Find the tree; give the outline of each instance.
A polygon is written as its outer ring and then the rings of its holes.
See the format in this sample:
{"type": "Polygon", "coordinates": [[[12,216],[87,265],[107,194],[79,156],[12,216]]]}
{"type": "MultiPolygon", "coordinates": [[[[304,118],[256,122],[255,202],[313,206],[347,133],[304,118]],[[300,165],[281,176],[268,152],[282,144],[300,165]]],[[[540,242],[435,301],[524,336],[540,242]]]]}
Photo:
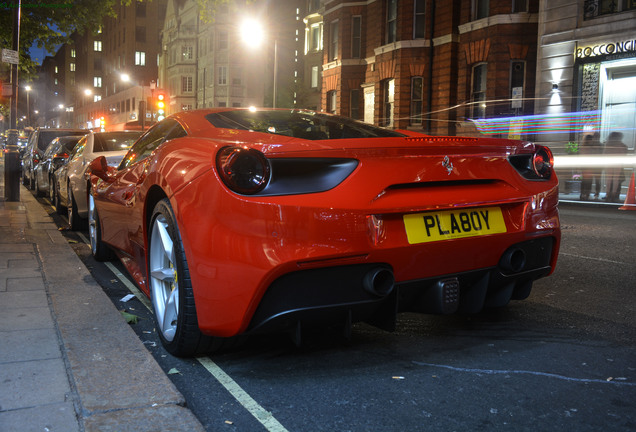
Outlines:
{"type": "MultiPolygon", "coordinates": [[[[114,6],[120,2],[116,0],[48,0],[44,2],[24,1],[21,8],[20,39],[19,53],[20,59],[19,70],[22,81],[25,73],[27,78],[33,75],[37,66],[30,56],[30,50],[33,44],[52,53],[58,45],[69,42],[71,35],[75,32],[83,33],[85,31],[98,29],[105,16],[115,16],[114,6]]],[[[13,11],[19,6],[17,1],[2,3],[0,10],[0,46],[7,48],[12,48],[13,24],[13,11]]],[[[122,0],[127,4],[132,0],[122,0]]]]}

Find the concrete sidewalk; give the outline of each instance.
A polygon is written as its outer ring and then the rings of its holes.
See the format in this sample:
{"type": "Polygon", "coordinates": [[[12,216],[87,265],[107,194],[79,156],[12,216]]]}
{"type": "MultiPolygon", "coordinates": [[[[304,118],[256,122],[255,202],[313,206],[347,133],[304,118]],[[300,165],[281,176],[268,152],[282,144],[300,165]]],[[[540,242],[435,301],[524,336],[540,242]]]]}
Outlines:
{"type": "Polygon", "coordinates": [[[0,432],[57,431],[204,431],[202,425],[185,406],[184,399],[82,263],[46,212],[27,189],[21,186],[19,202],[7,202],[4,198],[4,156],[0,165],[0,432]]]}

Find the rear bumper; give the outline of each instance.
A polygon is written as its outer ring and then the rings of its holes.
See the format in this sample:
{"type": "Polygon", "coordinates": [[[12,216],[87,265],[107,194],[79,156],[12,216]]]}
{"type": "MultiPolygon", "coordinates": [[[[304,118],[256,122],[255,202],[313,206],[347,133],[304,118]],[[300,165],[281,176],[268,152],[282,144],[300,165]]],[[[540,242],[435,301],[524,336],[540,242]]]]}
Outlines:
{"type": "Polygon", "coordinates": [[[400,282],[388,290],[384,284],[379,291],[369,287],[369,275],[382,271],[393,271],[392,266],[386,263],[361,264],[303,270],[289,273],[276,279],[267,289],[246,331],[252,333],[279,331],[293,331],[298,328],[309,326],[347,325],[363,320],[386,330],[393,330],[398,312],[405,311],[436,314],[459,313],[477,313],[484,308],[505,306],[512,299],[519,300],[527,298],[530,293],[533,281],[550,274],[552,270],[551,264],[556,238],[547,236],[511,245],[501,256],[497,266],[453,274],[446,274],[424,279],[400,282]]]}

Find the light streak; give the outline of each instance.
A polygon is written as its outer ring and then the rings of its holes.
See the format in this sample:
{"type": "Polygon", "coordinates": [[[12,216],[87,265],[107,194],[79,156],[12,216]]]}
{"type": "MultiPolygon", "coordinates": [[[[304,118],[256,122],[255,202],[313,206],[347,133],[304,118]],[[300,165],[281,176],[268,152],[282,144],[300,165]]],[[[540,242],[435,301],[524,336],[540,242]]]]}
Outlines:
{"type": "Polygon", "coordinates": [[[576,168],[599,167],[636,167],[636,155],[624,155],[620,156],[616,155],[598,155],[592,156],[570,155],[554,155],[554,166],[556,169],[563,168],[576,168]]]}

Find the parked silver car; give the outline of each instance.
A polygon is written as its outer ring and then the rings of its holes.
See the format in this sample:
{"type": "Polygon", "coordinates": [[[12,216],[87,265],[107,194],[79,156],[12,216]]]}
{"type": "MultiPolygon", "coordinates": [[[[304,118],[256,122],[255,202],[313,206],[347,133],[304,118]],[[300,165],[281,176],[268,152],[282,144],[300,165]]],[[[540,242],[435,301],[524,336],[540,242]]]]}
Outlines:
{"type": "Polygon", "coordinates": [[[84,136],[89,130],[79,129],[60,129],[36,128],[31,135],[22,155],[21,161],[22,169],[22,184],[29,186],[32,191],[35,186],[34,169],[41,159],[43,153],[52,140],[61,136],[84,136]]]}
{"type": "Polygon", "coordinates": [[[55,198],[57,204],[56,208],[59,213],[61,208],[66,207],[68,215],[69,228],[73,230],[81,229],[85,227],[88,214],[88,195],[91,184],[86,176],[86,171],[91,161],[100,156],[105,156],[108,165],[117,166],[135,141],[142,135],[139,131],[95,132],[91,131],[84,137],[80,141],[74,149],[69,158],[68,162],[58,169],[55,173],[55,179],[57,194],[55,198]]]}
{"type": "Polygon", "coordinates": [[[53,181],[54,171],[60,167],[68,160],[69,156],[73,149],[78,143],[82,137],[80,136],[67,136],[65,137],[59,137],[54,139],[45,150],[41,159],[35,168],[34,173],[35,186],[34,187],[36,195],[41,196],[48,195],[51,201],[54,205],[53,199],[55,195],[55,182],[53,181]]]}

